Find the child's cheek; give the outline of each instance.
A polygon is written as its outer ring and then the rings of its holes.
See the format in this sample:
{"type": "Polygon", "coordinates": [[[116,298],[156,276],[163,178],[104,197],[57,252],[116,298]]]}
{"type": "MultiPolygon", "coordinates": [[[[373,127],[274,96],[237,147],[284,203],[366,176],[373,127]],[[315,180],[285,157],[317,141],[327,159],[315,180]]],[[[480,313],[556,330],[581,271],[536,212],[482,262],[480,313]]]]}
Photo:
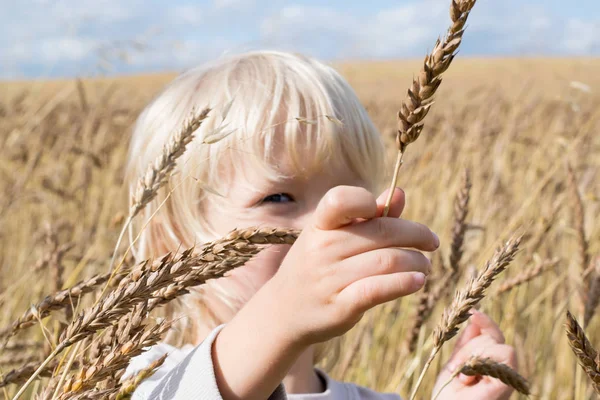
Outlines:
{"type": "Polygon", "coordinates": [[[230,276],[226,278],[232,286],[233,292],[245,303],[269,280],[270,280],[277,271],[281,263],[285,257],[291,246],[287,245],[274,245],[263,250],[251,260],[241,267],[235,269],[231,272],[230,276]]]}
{"type": "Polygon", "coordinates": [[[278,270],[283,260],[292,246],[286,245],[275,245],[264,249],[257,255],[242,267],[237,269],[241,273],[245,274],[247,278],[258,285],[256,288],[257,290],[272,277],[278,270]]]}

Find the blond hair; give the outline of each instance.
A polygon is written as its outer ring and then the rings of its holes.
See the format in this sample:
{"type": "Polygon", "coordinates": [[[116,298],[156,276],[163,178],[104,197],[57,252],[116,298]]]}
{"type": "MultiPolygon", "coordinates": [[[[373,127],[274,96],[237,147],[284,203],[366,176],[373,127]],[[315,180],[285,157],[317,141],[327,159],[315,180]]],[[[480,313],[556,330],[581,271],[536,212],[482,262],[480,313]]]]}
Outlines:
{"type": "MultiPolygon", "coordinates": [[[[228,184],[219,171],[224,161],[236,170],[248,167],[248,163],[260,173],[280,177],[280,173],[271,163],[276,140],[281,142],[295,174],[308,175],[336,163],[348,168],[374,191],[382,189],[385,160],[382,138],[350,86],[333,68],[315,60],[295,54],[273,51],[259,51],[224,57],[184,73],[167,86],[142,112],[135,124],[125,173],[131,191],[135,190],[137,178],[160,153],[169,136],[180,128],[193,111],[211,107],[209,116],[195,133],[194,139],[176,166],[175,173],[161,192],[145,209],[134,232],[141,232],[132,249],[137,260],[158,257],[167,252],[216,239],[218,235],[204,220],[202,212],[208,202],[219,203],[218,196],[228,184]],[[152,217],[150,223],[142,229],[141,225],[152,217]],[[306,150],[310,150],[311,158],[304,157],[306,150]],[[220,138],[216,143],[202,143],[220,138]]],[[[213,280],[180,298],[176,308],[170,308],[169,313],[181,312],[188,317],[183,319],[180,331],[193,335],[208,331],[222,323],[204,301],[209,294],[228,308],[238,307],[235,293],[229,293],[219,280],[213,280]]],[[[194,339],[179,335],[179,344],[194,339]]],[[[175,333],[168,339],[174,342],[175,333]]]]}

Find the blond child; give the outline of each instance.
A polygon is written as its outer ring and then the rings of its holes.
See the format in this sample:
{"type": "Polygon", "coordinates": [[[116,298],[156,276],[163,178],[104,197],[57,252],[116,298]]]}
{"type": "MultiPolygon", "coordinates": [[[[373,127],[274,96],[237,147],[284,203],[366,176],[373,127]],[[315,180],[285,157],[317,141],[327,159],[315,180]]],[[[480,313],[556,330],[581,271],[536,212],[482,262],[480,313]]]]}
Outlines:
{"type": "MultiPolygon", "coordinates": [[[[349,331],[371,307],[417,292],[423,285],[431,266],[421,251],[434,251],[439,245],[438,237],[423,225],[399,218],[404,208],[404,192],[396,188],[388,217],[381,217],[386,194],[381,192],[385,167],[383,141],[349,84],[333,69],[312,59],[284,52],[262,51],[225,57],[179,76],[140,114],[131,142],[127,174],[132,184],[161,150],[168,137],[195,111],[211,105],[210,117],[200,127],[164,193],[145,210],[147,219],[155,212],[136,243],[135,256],[140,259],[159,256],[168,251],[219,238],[235,228],[262,226],[301,229],[302,233],[293,246],[272,246],[224,278],[213,280],[185,295],[171,317],[186,315],[171,336],[179,335],[188,344],[181,349],[162,343],[133,359],[127,370],[126,377],[168,352],[166,363],[134,392],[134,399],[254,399],[289,400],[398,399],[396,394],[381,394],[353,384],[335,381],[315,365],[317,346],[349,331]],[[217,131],[225,138],[213,144],[202,143],[204,137],[217,131]]],[[[485,314],[474,312],[436,386],[443,384],[457,365],[474,353],[516,367],[514,349],[505,343],[499,328],[485,314]]],[[[459,377],[442,392],[445,399],[507,399],[512,391],[496,379],[459,377]]]]}

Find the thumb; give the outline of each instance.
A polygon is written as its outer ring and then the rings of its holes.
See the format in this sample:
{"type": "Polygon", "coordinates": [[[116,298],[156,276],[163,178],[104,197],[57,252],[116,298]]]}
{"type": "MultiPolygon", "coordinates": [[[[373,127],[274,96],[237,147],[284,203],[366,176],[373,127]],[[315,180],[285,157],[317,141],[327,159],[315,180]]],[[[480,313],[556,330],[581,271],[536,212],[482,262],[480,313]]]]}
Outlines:
{"type": "Polygon", "coordinates": [[[314,226],[319,229],[324,230],[332,230],[340,228],[353,222],[356,218],[371,219],[377,217],[377,205],[375,197],[365,188],[348,186],[338,186],[329,190],[321,200],[318,205],[314,215],[314,226]]]}
{"type": "MultiPolygon", "coordinates": [[[[395,187],[392,197],[389,210],[387,216],[393,218],[399,218],[403,211],[405,206],[405,192],[400,188],[395,187]]],[[[376,201],[377,205],[377,216],[382,216],[385,206],[386,201],[389,194],[389,188],[378,197],[376,201]]]]}
{"type": "Polygon", "coordinates": [[[458,338],[452,354],[450,358],[451,362],[456,360],[454,360],[456,356],[465,345],[475,338],[482,335],[487,335],[495,342],[499,344],[505,343],[505,339],[497,324],[487,315],[475,309],[472,309],[468,324],[458,338]]]}
{"type": "Polygon", "coordinates": [[[471,317],[466,327],[459,336],[457,340],[450,359],[452,361],[462,348],[470,341],[476,337],[481,335],[481,330],[478,324],[472,322],[471,317]]]}
{"type": "Polygon", "coordinates": [[[488,335],[497,343],[501,344],[505,343],[505,339],[503,334],[498,325],[488,316],[482,312],[475,310],[472,311],[472,316],[470,319],[473,325],[477,325],[482,335],[488,335]]]}
{"type": "MultiPolygon", "coordinates": [[[[454,372],[464,360],[460,360],[461,351],[470,341],[482,334],[480,327],[475,323],[473,323],[471,317],[467,325],[458,338],[450,358],[448,361],[447,366],[448,371],[454,372]]],[[[460,373],[459,378],[464,385],[471,385],[476,381],[476,377],[472,376],[465,376],[460,373]]]]}

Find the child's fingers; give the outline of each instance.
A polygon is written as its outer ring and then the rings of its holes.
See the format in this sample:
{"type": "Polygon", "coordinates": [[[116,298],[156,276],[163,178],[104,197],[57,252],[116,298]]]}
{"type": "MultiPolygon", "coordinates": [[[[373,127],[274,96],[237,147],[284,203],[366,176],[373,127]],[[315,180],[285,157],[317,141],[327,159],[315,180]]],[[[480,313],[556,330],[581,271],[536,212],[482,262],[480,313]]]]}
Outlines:
{"type": "Polygon", "coordinates": [[[517,360],[515,350],[512,346],[506,344],[488,343],[485,345],[473,350],[468,354],[466,353],[461,355],[461,358],[465,358],[460,362],[463,362],[473,355],[475,355],[481,358],[488,358],[499,363],[505,364],[514,369],[517,370],[517,360]]]}
{"type": "Polygon", "coordinates": [[[357,218],[370,219],[376,217],[377,213],[377,205],[374,197],[368,190],[359,187],[345,186],[337,186],[328,191],[319,203],[315,211],[314,218],[314,226],[319,229],[324,230],[334,230],[349,224],[357,218]]]}
{"type": "Polygon", "coordinates": [[[505,339],[500,329],[490,317],[477,310],[473,309],[469,311],[472,314],[467,325],[463,331],[459,336],[456,342],[451,358],[468,343],[475,338],[481,335],[487,335],[497,343],[505,343],[505,339]]]}
{"type": "Polygon", "coordinates": [[[490,336],[486,334],[478,336],[469,341],[466,345],[456,351],[451,357],[445,369],[450,372],[454,371],[462,364],[474,356],[485,358],[489,358],[497,362],[505,364],[514,369],[517,367],[517,362],[515,352],[513,347],[505,344],[498,343],[490,336]]]}
{"type": "Polygon", "coordinates": [[[470,341],[476,337],[481,335],[481,332],[479,326],[472,324],[470,318],[464,330],[460,333],[455,345],[451,358],[456,354],[470,341]]]}
{"type": "Polygon", "coordinates": [[[496,342],[501,344],[505,343],[505,338],[502,332],[496,323],[487,315],[477,310],[471,310],[472,315],[470,319],[472,324],[477,326],[482,335],[488,335],[492,337],[496,342]]]}
{"type": "Polygon", "coordinates": [[[353,283],[342,290],[338,295],[338,300],[344,309],[356,313],[363,313],[374,306],[414,293],[424,286],[425,276],[422,272],[401,272],[392,274],[371,276],[353,283]]]}
{"type": "Polygon", "coordinates": [[[376,249],[393,247],[402,248],[412,248],[423,251],[434,251],[439,245],[439,240],[435,234],[426,226],[415,222],[397,218],[375,218],[368,221],[343,227],[339,231],[341,236],[337,241],[343,248],[343,255],[345,258],[376,249]]]}
{"type": "MultiPolygon", "coordinates": [[[[400,188],[396,187],[391,201],[389,210],[387,215],[388,217],[397,218],[401,215],[404,209],[405,205],[405,192],[400,188]]],[[[377,205],[377,216],[382,216],[389,192],[389,188],[378,197],[376,201],[377,205]]]]}
{"type": "Polygon", "coordinates": [[[341,288],[345,287],[357,281],[373,276],[390,274],[404,272],[420,272],[426,275],[430,273],[431,265],[430,260],[421,253],[417,251],[393,248],[385,248],[362,253],[334,265],[336,270],[333,275],[341,288]]]}

